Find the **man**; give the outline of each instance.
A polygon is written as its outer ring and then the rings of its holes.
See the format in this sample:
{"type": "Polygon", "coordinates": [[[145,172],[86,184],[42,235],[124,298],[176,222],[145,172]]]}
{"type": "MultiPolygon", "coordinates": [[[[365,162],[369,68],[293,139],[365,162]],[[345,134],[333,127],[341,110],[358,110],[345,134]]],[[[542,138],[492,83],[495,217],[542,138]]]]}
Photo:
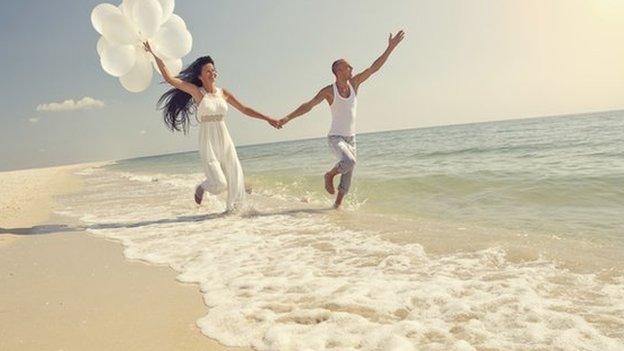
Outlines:
{"type": "Polygon", "coordinates": [[[279,121],[282,126],[291,120],[308,112],[324,100],[328,102],[332,115],[332,122],[328,137],[329,146],[339,159],[338,163],[325,174],[325,189],[331,194],[335,193],[333,181],[336,175],[341,174],[340,181],[334,207],[339,208],[345,195],[349,190],[356,160],[355,127],[355,122],[357,103],[357,95],[360,85],[381,68],[391,53],[404,38],[404,31],[402,30],[395,35],[390,34],[387,47],[383,54],[368,68],[354,76],[352,74],[353,67],[344,59],[336,60],[332,65],[332,71],[335,76],[335,83],[327,86],[320,90],[310,101],[306,102],[279,121]]]}

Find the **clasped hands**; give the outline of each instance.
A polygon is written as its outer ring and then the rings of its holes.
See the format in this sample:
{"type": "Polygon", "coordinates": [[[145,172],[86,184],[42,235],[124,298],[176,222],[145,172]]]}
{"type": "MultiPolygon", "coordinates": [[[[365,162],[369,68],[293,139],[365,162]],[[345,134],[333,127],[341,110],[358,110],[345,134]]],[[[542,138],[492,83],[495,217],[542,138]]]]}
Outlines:
{"type": "Polygon", "coordinates": [[[287,117],[285,117],[281,119],[276,119],[269,117],[266,120],[271,126],[277,129],[281,129],[286,123],[290,121],[291,120],[287,117]]]}

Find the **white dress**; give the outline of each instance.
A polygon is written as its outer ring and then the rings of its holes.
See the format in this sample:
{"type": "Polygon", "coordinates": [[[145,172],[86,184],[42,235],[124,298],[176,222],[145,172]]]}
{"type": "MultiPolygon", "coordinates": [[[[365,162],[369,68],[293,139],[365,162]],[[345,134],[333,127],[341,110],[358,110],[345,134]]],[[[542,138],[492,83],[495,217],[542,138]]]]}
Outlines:
{"type": "Polygon", "coordinates": [[[238,156],[224,120],[228,110],[228,106],[221,89],[219,87],[215,93],[208,93],[203,87],[199,89],[204,96],[197,106],[197,119],[199,123],[199,150],[206,179],[200,186],[207,192],[214,194],[219,194],[227,190],[227,210],[231,211],[242,208],[245,197],[244,177],[238,156]]]}

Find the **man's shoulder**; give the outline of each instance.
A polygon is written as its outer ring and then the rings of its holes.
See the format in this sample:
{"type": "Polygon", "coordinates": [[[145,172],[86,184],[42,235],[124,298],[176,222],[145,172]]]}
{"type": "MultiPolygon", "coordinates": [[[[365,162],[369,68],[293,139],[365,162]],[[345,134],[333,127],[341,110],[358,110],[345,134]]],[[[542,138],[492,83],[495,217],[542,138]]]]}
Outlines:
{"type": "Polygon", "coordinates": [[[332,97],[333,95],[332,85],[327,85],[320,89],[319,94],[320,95],[326,98],[332,97]]]}
{"type": "Polygon", "coordinates": [[[356,91],[356,93],[358,92],[360,83],[356,78],[357,77],[352,77],[354,78],[349,79],[349,82],[354,90],[356,91]]]}

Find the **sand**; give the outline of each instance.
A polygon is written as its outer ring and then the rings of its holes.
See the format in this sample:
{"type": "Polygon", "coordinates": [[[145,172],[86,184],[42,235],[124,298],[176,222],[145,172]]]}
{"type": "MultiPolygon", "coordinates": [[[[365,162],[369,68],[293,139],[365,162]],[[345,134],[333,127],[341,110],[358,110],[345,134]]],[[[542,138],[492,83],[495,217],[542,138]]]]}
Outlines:
{"type": "MultiPolygon", "coordinates": [[[[72,175],[74,171],[91,166],[95,166],[99,164],[82,164],[65,166],[4,172],[0,172],[0,185],[2,189],[0,197],[0,228],[24,228],[43,223],[50,217],[52,209],[54,196],[78,190],[81,185],[80,178],[72,175]]],[[[16,237],[12,235],[0,235],[0,247],[16,237]]]]}
{"type": "Polygon", "coordinates": [[[55,196],[80,189],[80,178],[72,173],[89,165],[84,164],[68,166],[0,173],[0,183],[3,189],[0,199],[0,350],[245,350],[225,347],[201,334],[194,321],[207,312],[197,285],[180,283],[175,280],[175,273],[167,267],[158,267],[138,262],[130,262],[123,257],[121,245],[95,237],[81,230],[79,224],[53,214],[55,196]]]}

